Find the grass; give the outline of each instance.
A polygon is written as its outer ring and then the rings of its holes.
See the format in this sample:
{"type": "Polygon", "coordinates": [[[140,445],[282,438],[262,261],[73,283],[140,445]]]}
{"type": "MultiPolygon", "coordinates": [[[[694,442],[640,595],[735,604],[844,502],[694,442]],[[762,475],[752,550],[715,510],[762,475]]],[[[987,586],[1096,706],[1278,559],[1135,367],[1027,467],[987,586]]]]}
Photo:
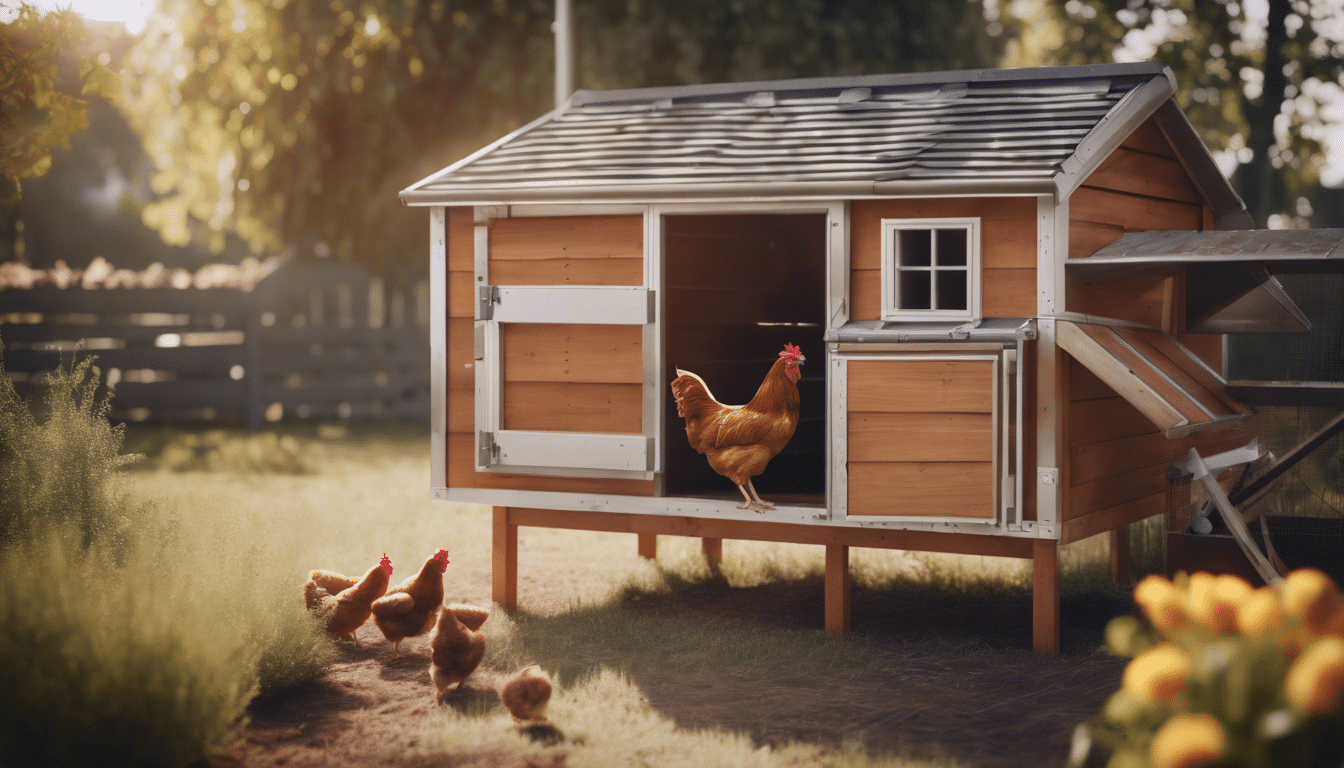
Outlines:
{"type": "Polygon", "coordinates": [[[87,361],[60,369],[50,377],[45,401],[25,404],[0,372],[0,507],[6,524],[0,546],[0,691],[0,765],[72,765],[105,764],[185,766],[230,746],[244,723],[248,702],[260,690],[281,688],[320,672],[333,646],[295,598],[290,570],[278,566],[287,556],[269,518],[241,516],[222,498],[184,507],[146,502],[117,470],[126,463],[120,432],[105,422],[106,404],[94,400],[98,371],[87,361]]]}

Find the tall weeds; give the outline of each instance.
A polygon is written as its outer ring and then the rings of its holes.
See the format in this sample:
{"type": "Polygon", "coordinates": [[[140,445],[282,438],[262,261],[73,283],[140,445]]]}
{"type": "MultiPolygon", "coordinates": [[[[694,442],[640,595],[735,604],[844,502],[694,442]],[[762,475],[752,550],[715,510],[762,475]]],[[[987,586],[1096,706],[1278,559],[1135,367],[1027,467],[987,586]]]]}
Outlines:
{"type": "Polygon", "coordinates": [[[117,470],[130,459],[120,453],[122,430],[107,423],[107,402],[95,400],[99,373],[87,359],[51,374],[42,401],[29,408],[0,369],[0,665],[0,765],[122,765],[187,766],[228,749],[246,722],[247,705],[257,693],[316,676],[329,657],[331,645],[299,601],[282,539],[273,535],[274,519],[236,515],[226,501],[182,515],[161,505],[129,506],[128,478],[117,470]]]}

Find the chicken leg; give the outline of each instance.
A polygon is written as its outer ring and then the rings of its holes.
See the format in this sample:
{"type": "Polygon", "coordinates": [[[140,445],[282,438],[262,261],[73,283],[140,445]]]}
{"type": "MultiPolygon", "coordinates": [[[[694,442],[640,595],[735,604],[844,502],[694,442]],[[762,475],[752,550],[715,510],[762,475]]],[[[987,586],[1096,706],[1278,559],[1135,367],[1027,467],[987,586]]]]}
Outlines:
{"type": "Polygon", "coordinates": [[[755,499],[755,503],[764,509],[773,508],[775,505],[762,499],[761,498],[754,487],[750,478],[748,478],[747,487],[755,499]]]}
{"type": "Polygon", "coordinates": [[[743,495],[745,500],[744,504],[738,505],[738,509],[755,509],[759,513],[763,513],[765,509],[773,508],[774,504],[761,499],[755,489],[749,478],[745,486],[741,485],[737,486],[743,495]]]}

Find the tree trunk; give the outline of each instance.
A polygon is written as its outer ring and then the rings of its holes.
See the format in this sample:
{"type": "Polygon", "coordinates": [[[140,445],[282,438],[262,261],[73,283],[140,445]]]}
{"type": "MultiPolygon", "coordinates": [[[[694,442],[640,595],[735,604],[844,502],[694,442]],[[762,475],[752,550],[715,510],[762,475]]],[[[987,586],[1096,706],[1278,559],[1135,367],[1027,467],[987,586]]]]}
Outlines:
{"type": "Polygon", "coordinates": [[[1283,201],[1278,199],[1282,190],[1281,171],[1271,165],[1270,150],[1275,146],[1274,122],[1281,109],[1286,96],[1287,78],[1284,72],[1285,61],[1284,50],[1287,39],[1285,21],[1291,10],[1291,0],[1269,0],[1269,9],[1263,73],[1263,87],[1258,99],[1252,100],[1242,97],[1243,107],[1249,127],[1247,146],[1252,152],[1251,162],[1240,166],[1234,177],[1235,185],[1257,225],[1264,228],[1270,215],[1283,209],[1283,201]]]}

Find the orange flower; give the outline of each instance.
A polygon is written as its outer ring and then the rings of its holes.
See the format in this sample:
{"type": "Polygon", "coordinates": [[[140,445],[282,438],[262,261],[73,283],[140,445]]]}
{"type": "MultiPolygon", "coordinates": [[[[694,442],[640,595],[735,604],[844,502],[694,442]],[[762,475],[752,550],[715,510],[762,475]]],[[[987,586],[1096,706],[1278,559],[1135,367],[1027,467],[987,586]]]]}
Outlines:
{"type": "Polygon", "coordinates": [[[1226,734],[1220,722],[1213,715],[1181,713],[1173,716],[1157,731],[1151,744],[1150,754],[1153,768],[1194,768],[1210,763],[1222,753],[1226,743],[1226,734]]]}
{"type": "Polygon", "coordinates": [[[1328,575],[1319,570],[1311,568],[1302,568],[1289,573],[1282,586],[1282,594],[1284,606],[1289,613],[1301,618],[1309,630],[1319,634],[1328,624],[1340,602],[1340,598],[1337,587],[1328,575]]]}
{"type": "Polygon", "coordinates": [[[1238,628],[1242,634],[1256,634],[1270,631],[1281,625],[1282,615],[1282,608],[1278,594],[1270,587],[1262,587],[1247,594],[1236,607],[1236,619],[1238,628]]]}
{"type": "Polygon", "coordinates": [[[1299,710],[1311,714],[1324,714],[1332,712],[1338,707],[1344,690],[1344,639],[1332,636],[1327,636],[1317,640],[1307,647],[1289,668],[1285,683],[1285,692],[1290,703],[1299,710]]]}
{"type": "Polygon", "coordinates": [[[1127,666],[1122,676],[1122,690],[1139,700],[1157,702],[1168,702],[1182,695],[1186,691],[1190,664],[1189,656],[1173,643],[1165,642],[1157,645],[1133,659],[1127,666]]]}
{"type": "Polygon", "coordinates": [[[1246,581],[1234,575],[1216,575],[1200,572],[1190,576],[1189,602],[1191,618],[1214,632],[1226,634],[1237,631],[1237,606],[1253,590],[1246,581]]]}
{"type": "Polygon", "coordinates": [[[1163,577],[1155,574],[1146,577],[1139,582],[1134,591],[1135,602],[1141,607],[1151,623],[1160,631],[1168,634],[1179,631],[1187,625],[1188,619],[1185,596],[1180,589],[1163,577]]]}

